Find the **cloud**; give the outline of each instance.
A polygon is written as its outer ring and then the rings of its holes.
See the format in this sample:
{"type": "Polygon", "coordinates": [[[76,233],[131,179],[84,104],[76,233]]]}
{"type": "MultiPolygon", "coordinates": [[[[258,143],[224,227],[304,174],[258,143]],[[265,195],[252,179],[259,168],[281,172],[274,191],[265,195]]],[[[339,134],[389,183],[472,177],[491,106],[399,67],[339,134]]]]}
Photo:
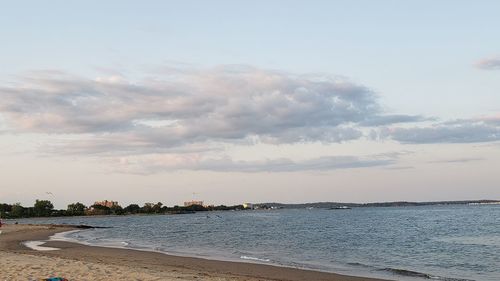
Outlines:
{"type": "Polygon", "coordinates": [[[379,126],[391,124],[402,123],[406,123],[421,122],[431,120],[435,120],[432,118],[427,118],[423,116],[419,115],[404,115],[400,114],[398,115],[380,115],[371,117],[371,118],[361,122],[358,124],[365,126],[379,126]]]}
{"type": "Polygon", "coordinates": [[[486,58],[479,61],[475,64],[477,68],[485,70],[500,70],[500,58],[486,58]]]}
{"type": "Polygon", "coordinates": [[[264,172],[285,172],[308,171],[324,171],[342,169],[370,167],[391,165],[395,163],[396,158],[375,156],[369,157],[343,156],[333,156],[321,157],[307,160],[295,161],[287,158],[269,159],[258,161],[235,161],[227,157],[215,159],[211,158],[204,159],[198,155],[177,155],[166,154],[162,155],[152,155],[145,157],[131,157],[121,158],[118,165],[112,165],[120,172],[146,174],[177,170],[197,170],[221,172],[243,172],[247,173],[264,172]]]}
{"type": "Polygon", "coordinates": [[[440,160],[430,161],[427,163],[466,163],[470,162],[481,161],[485,159],[483,158],[458,158],[454,159],[450,159],[440,160]]]}
{"type": "Polygon", "coordinates": [[[77,141],[68,142],[67,150],[96,153],[114,151],[145,153],[195,143],[212,142],[231,143],[255,140],[270,143],[324,142],[329,143],[346,141],[361,138],[363,134],[359,126],[370,126],[403,122],[413,122],[421,120],[421,116],[386,115],[377,102],[376,95],[367,87],[350,82],[344,78],[316,75],[301,75],[237,65],[233,66],[222,66],[208,69],[182,68],[165,68],[153,76],[135,81],[119,76],[113,76],[90,79],[58,71],[39,71],[27,73],[8,85],[0,86],[0,113],[11,131],[19,133],[34,133],[78,136],[88,140],[85,144],[77,141]]]}
{"type": "Polygon", "coordinates": [[[481,119],[458,120],[440,123],[425,127],[393,128],[385,128],[380,131],[379,138],[390,138],[399,142],[404,143],[426,144],[431,143],[466,143],[489,142],[500,140],[500,123],[498,119],[494,118],[483,118],[481,119]]]}
{"type": "Polygon", "coordinates": [[[500,116],[464,120],[457,120],[424,125],[437,120],[419,115],[389,114],[378,102],[377,95],[367,87],[352,82],[344,78],[325,75],[304,75],[237,65],[201,69],[191,66],[162,68],[149,76],[138,79],[128,79],[119,74],[91,79],[59,71],[37,71],[18,76],[17,80],[0,85],[0,131],[52,136],[51,141],[40,145],[42,151],[49,154],[93,155],[105,159],[127,159],[125,167],[146,172],[184,169],[218,171],[239,171],[248,172],[271,171],[325,170],[387,165],[395,162],[398,156],[362,157],[351,156],[344,158],[335,156],[299,161],[287,158],[257,161],[238,161],[222,156],[226,145],[251,145],[256,143],[289,144],[314,142],[329,143],[343,142],[368,137],[375,139],[390,139],[403,143],[463,143],[500,141],[500,116]]]}
{"type": "Polygon", "coordinates": [[[384,168],[387,170],[406,170],[415,169],[415,167],[411,166],[391,166],[389,167],[384,168]]]}

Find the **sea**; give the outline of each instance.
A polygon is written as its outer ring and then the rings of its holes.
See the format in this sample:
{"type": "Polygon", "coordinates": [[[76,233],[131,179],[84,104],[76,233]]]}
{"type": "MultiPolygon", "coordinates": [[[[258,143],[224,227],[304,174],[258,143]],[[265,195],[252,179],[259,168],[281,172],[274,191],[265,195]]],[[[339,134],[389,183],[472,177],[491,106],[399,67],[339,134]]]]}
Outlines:
{"type": "Polygon", "coordinates": [[[315,209],[291,209],[203,212],[192,214],[170,215],[150,215],[22,219],[19,223],[82,224],[112,228],[81,230],[56,235],[53,239],[71,241],[94,246],[125,248],[210,259],[249,262],[338,273],[342,274],[398,280],[457,280],[500,281],[500,205],[435,205],[437,206],[356,208],[343,210],[315,209]]]}

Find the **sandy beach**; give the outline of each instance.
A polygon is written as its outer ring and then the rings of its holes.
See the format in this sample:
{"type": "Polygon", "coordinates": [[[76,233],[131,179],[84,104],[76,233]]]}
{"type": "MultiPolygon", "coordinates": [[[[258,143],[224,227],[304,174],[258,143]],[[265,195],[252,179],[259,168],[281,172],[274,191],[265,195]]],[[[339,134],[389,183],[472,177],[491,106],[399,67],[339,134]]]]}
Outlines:
{"type": "Polygon", "coordinates": [[[235,280],[239,281],[276,280],[290,281],[307,280],[318,280],[374,281],[379,279],[346,276],[335,274],[257,264],[209,260],[204,259],[174,256],[157,253],[125,249],[94,247],[74,243],[55,241],[49,241],[42,247],[54,247],[60,250],[48,251],[38,251],[30,249],[23,245],[23,241],[45,241],[55,233],[72,230],[74,228],[61,226],[23,225],[5,225],[1,228],[0,241],[0,280],[34,280],[47,277],[58,276],[64,277],[70,280],[207,280],[212,281],[235,280]]]}

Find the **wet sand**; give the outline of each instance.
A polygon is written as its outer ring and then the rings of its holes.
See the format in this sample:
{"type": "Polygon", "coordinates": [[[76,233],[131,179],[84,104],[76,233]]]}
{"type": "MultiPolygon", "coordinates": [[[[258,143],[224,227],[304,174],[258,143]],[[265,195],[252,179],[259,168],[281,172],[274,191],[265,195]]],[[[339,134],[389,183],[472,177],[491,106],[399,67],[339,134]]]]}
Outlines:
{"type": "Polygon", "coordinates": [[[109,248],[88,246],[75,243],[56,241],[49,241],[42,247],[52,247],[61,249],[54,251],[36,251],[28,248],[21,243],[25,241],[44,241],[57,232],[73,230],[75,228],[59,226],[11,225],[5,225],[0,229],[4,232],[0,235],[0,279],[17,280],[32,280],[38,278],[53,276],[61,276],[73,280],[205,280],[212,281],[230,280],[243,281],[272,280],[295,281],[303,280],[334,281],[375,281],[380,279],[346,276],[337,274],[258,264],[239,262],[220,261],[197,258],[175,256],[158,253],[126,249],[109,248]]]}

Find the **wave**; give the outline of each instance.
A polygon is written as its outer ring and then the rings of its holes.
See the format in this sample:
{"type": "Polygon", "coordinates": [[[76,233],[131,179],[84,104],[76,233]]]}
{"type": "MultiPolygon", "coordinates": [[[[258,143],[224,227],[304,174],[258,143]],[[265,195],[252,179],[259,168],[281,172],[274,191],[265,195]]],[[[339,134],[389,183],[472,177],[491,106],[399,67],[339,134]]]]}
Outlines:
{"type": "Polygon", "coordinates": [[[73,242],[77,242],[75,243],[81,242],[77,240],[69,237],[71,234],[80,232],[83,230],[70,230],[72,231],[68,231],[56,233],[48,238],[50,239],[49,240],[54,241],[73,242]]]}
{"type": "Polygon", "coordinates": [[[424,273],[413,271],[403,269],[389,268],[380,269],[380,270],[390,272],[394,274],[411,277],[417,277],[429,279],[436,279],[432,275],[424,273]]]}
{"type": "Polygon", "coordinates": [[[106,240],[98,237],[95,237],[91,239],[83,239],[83,237],[75,234],[76,238],[71,237],[71,235],[81,232],[83,230],[73,230],[69,231],[57,233],[49,237],[49,241],[56,241],[69,242],[81,244],[89,246],[97,246],[115,248],[125,248],[129,246],[129,242],[123,241],[106,240]]]}
{"type": "MultiPolygon", "coordinates": [[[[81,236],[76,235],[77,239],[71,237],[72,234],[83,231],[81,230],[74,230],[66,232],[58,233],[50,237],[50,240],[73,242],[91,246],[115,248],[125,248],[151,252],[157,252],[167,254],[172,254],[162,248],[158,247],[139,246],[129,242],[121,241],[116,241],[95,237],[91,240],[83,240],[81,236]]],[[[395,275],[413,278],[446,281],[475,281],[471,279],[467,279],[444,277],[421,272],[397,268],[381,268],[356,262],[347,263],[347,265],[354,267],[363,267],[372,272],[376,271],[389,273],[395,275]]],[[[239,259],[250,261],[264,263],[272,263],[277,266],[287,266],[282,264],[273,262],[269,259],[243,255],[239,259]]],[[[189,256],[203,258],[198,255],[193,255],[179,252],[174,254],[181,256],[189,256]]],[[[303,269],[307,269],[318,270],[306,266],[303,269]]],[[[49,249],[39,249],[44,247],[40,247],[37,250],[41,251],[49,249]]],[[[41,245],[34,245],[35,247],[41,245]]]]}
{"type": "Polygon", "coordinates": [[[438,280],[443,281],[473,281],[475,280],[456,278],[444,277],[421,272],[403,269],[395,268],[381,268],[356,262],[348,263],[348,265],[356,267],[361,267],[369,269],[369,270],[382,271],[390,273],[394,275],[424,279],[438,280]]]}
{"type": "Polygon", "coordinates": [[[473,281],[475,280],[467,279],[453,278],[437,276],[425,273],[414,271],[402,269],[392,268],[382,268],[384,269],[379,269],[377,270],[389,272],[393,274],[409,277],[413,277],[425,279],[439,280],[446,281],[473,281]]]}
{"type": "Polygon", "coordinates": [[[245,260],[249,260],[263,262],[271,262],[271,260],[269,259],[260,258],[248,256],[241,256],[240,258],[245,260]]]}
{"type": "Polygon", "coordinates": [[[376,269],[375,267],[368,265],[356,262],[351,262],[346,264],[350,266],[362,267],[376,269]]]}

